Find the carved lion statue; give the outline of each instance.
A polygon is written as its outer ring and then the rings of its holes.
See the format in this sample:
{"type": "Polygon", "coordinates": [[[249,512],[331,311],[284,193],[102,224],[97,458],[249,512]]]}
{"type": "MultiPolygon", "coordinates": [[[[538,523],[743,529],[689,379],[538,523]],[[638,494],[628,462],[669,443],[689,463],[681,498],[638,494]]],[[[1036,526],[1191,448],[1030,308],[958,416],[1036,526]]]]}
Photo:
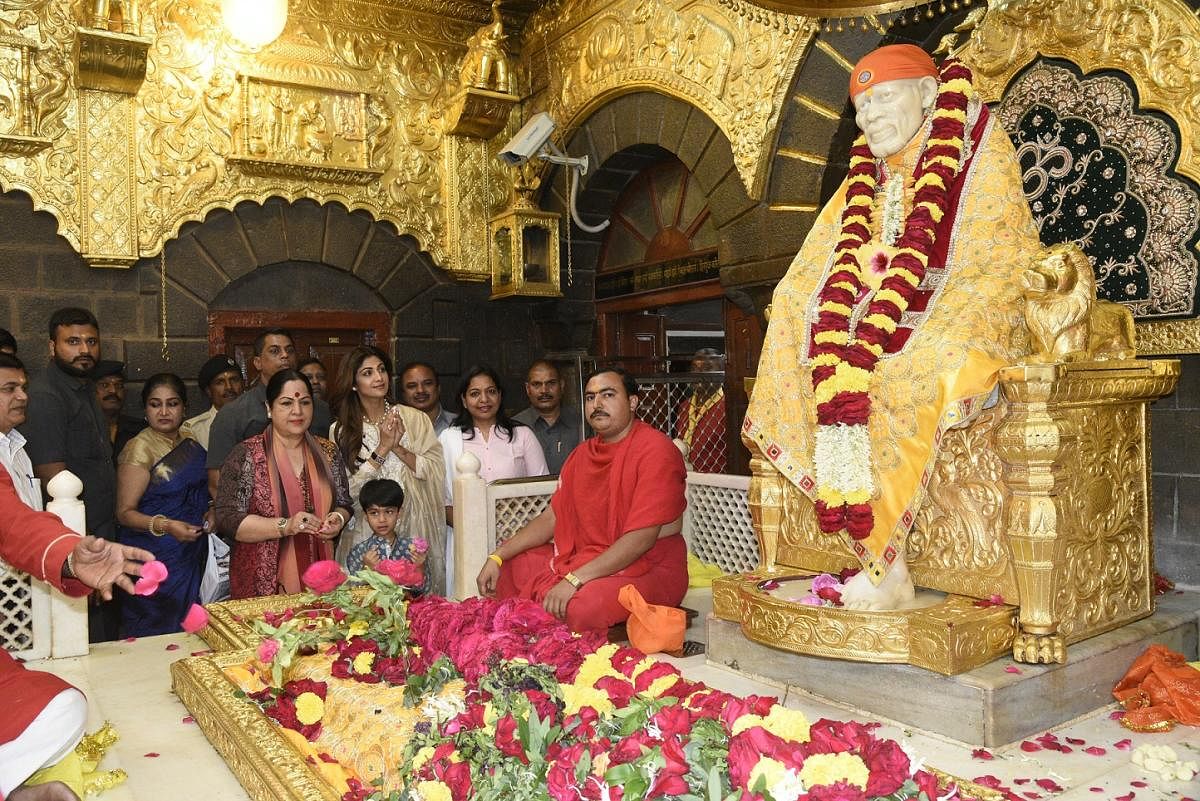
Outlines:
{"type": "Polygon", "coordinates": [[[1034,351],[1030,361],[1039,362],[1075,361],[1089,359],[1123,359],[1136,357],[1135,333],[1132,314],[1122,305],[1096,299],[1096,282],[1089,259],[1079,247],[1072,243],[1053,244],[1023,275],[1026,325],[1031,335],[1034,351]]]}

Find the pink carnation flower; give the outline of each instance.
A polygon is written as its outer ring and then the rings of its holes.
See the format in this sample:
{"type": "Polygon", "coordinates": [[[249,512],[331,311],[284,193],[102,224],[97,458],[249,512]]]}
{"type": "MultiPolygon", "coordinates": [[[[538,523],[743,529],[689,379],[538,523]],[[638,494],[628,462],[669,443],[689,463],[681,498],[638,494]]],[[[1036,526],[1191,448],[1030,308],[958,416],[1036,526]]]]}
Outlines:
{"type": "Polygon", "coordinates": [[[280,648],[280,643],[273,638],[266,638],[258,646],[256,654],[259,661],[266,664],[271,663],[280,648]]]}
{"type": "Polygon", "coordinates": [[[139,578],[135,584],[134,591],[135,595],[146,596],[152,595],[158,590],[159,586],[168,576],[168,570],[162,562],[155,560],[143,564],[139,578]]]}

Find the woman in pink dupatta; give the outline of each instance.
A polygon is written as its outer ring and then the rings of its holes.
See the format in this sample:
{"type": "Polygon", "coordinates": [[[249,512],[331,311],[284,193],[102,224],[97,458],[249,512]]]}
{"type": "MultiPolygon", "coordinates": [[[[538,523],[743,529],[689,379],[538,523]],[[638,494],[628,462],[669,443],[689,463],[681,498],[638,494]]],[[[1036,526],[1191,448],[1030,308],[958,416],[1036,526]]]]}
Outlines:
{"type": "Polygon", "coordinates": [[[266,389],[269,423],[265,430],[234,447],[221,468],[215,508],[218,531],[234,540],[230,565],[230,588],[233,599],[303,591],[300,578],[311,563],[332,558],[332,543],[340,534],[350,516],[350,501],[345,464],[335,443],[307,432],[312,416],[312,389],[307,377],[289,368],[273,375],[266,389]]]}

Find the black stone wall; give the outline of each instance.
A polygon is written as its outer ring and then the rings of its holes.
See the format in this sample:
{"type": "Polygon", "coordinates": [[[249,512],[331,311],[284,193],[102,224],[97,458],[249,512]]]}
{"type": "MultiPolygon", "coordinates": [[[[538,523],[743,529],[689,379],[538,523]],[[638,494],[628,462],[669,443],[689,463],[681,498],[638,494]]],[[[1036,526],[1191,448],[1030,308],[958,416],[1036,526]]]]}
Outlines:
{"type": "Polygon", "coordinates": [[[1156,403],[1151,410],[1152,483],[1155,550],[1158,572],[1179,583],[1200,587],[1200,355],[1171,356],[1180,360],[1182,372],[1176,392],[1156,403]]]}
{"type": "Polygon", "coordinates": [[[475,362],[491,363],[504,377],[510,406],[517,410],[526,406],[522,384],[527,365],[544,351],[530,301],[519,299],[491,302],[488,284],[458,282],[434,264],[411,237],[399,236],[391,225],[335,204],[321,205],[307,199],[292,203],[277,199],[212,212],[203,223],[188,223],[166,248],[169,362],[163,362],[158,334],[160,290],[159,258],[143,259],[127,271],[88,267],[69,243],[56,233],[57,223],[49,213],[34,212],[29,197],[21,192],[0,193],[0,279],[5,291],[0,306],[0,327],[8,328],[18,339],[21,357],[34,372],[47,361],[47,319],[54,309],[72,304],[90,309],[100,321],[103,356],[128,362],[127,412],[139,415],[140,380],[162,370],[176,372],[189,382],[189,413],[201,412],[206,405],[193,380],[208,354],[208,314],[210,310],[259,309],[297,311],[389,311],[392,317],[392,339],[385,344],[398,364],[417,359],[433,363],[442,379],[444,397],[450,401],[460,373],[475,362]]]}

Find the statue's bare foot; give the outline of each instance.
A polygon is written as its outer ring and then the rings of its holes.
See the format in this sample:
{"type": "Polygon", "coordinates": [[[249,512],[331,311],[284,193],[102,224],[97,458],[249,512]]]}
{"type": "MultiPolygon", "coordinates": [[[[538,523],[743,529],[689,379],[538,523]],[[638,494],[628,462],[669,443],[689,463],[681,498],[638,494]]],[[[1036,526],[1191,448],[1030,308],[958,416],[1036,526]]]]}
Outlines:
{"type": "Polygon", "coordinates": [[[52,782],[31,786],[22,785],[14,789],[8,797],[11,801],[79,801],[78,796],[66,785],[61,782],[52,782]]]}
{"type": "Polygon", "coordinates": [[[912,604],[915,597],[915,589],[910,577],[905,560],[901,558],[896,561],[878,586],[872,584],[867,574],[861,571],[847,582],[841,594],[843,606],[848,609],[863,610],[892,610],[904,608],[912,604]]]}

